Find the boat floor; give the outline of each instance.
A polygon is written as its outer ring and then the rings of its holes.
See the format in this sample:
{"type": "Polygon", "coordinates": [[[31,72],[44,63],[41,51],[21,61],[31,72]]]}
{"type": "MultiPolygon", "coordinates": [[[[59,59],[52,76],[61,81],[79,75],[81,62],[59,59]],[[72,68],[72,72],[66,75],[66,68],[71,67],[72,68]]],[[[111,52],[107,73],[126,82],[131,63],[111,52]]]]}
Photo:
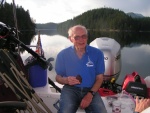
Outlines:
{"type": "MultiPolygon", "coordinates": [[[[56,107],[59,107],[59,104],[57,103],[60,97],[60,93],[56,91],[57,90],[50,85],[46,85],[45,87],[35,88],[34,89],[35,91],[40,97],[44,102],[50,109],[53,113],[57,113],[57,109],[53,106],[56,104],[56,107]]],[[[118,94],[117,95],[102,97],[102,99],[104,103],[108,113],[112,113],[112,106],[111,106],[112,104],[111,103],[115,101],[119,101],[121,104],[121,113],[133,113],[133,110],[135,106],[135,104],[132,99],[127,97],[127,96],[124,98],[117,98],[119,97],[118,94]]],[[[84,110],[79,108],[77,112],[78,113],[85,113],[85,111],[84,110]]],[[[61,85],[57,83],[54,83],[61,88],[62,88],[62,85],[61,85]]]]}

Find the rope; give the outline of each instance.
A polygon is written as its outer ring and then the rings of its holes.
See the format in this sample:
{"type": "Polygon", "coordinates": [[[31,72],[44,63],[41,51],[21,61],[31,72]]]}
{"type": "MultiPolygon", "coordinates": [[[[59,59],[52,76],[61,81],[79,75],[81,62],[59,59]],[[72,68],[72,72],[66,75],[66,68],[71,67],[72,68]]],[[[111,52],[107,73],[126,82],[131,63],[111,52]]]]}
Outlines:
{"type": "Polygon", "coordinates": [[[26,101],[29,100],[34,108],[37,112],[38,113],[46,113],[43,109],[38,106],[35,102],[40,103],[45,109],[48,113],[53,113],[50,110],[42,100],[35,92],[26,79],[23,75],[24,75],[24,74],[17,64],[14,59],[10,53],[6,51],[0,50],[0,53],[2,57],[1,58],[3,62],[1,62],[1,67],[0,71],[3,70],[3,73],[0,72],[0,75],[5,82],[12,90],[20,100],[21,100],[21,99],[27,103],[27,110],[31,113],[33,113],[31,105],[26,101]],[[32,99],[32,98],[35,100],[34,102],[32,99]],[[29,93],[26,91],[29,90],[29,93]],[[6,70],[7,68],[7,72],[6,70]]]}

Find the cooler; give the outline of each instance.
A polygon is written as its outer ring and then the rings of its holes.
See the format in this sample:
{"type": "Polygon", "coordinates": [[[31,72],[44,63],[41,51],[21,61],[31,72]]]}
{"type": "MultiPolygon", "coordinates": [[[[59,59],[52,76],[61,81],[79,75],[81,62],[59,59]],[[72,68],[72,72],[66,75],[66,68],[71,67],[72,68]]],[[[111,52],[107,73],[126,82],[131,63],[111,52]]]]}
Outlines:
{"type": "Polygon", "coordinates": [[[37,87],[41,87],[46,85],[47,83],[47,69],[43,69],[40,65],[37,64],[32,66],[28,69],[29,73],[29,81],[30,85],[34,88],[37,87]]]}

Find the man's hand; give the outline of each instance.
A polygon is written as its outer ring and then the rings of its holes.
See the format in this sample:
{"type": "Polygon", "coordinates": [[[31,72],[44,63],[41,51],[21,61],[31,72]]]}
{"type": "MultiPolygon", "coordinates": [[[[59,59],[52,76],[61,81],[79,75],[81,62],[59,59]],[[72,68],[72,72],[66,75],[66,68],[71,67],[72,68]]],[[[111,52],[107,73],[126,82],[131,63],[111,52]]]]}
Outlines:
{"type": "Polygon", "coordinates": [[[67,84],[69,85],[73,85],[80,84],[80,82],[76,77],[70,76],[68,77],[67,78],[67,84]]]}
{"type": "Polygon", "coordinates": [[[147,108],[150,107],[150,99],[141,99],[139,100],[137,96],[136,99],[136,103],[135,112],[139,112],[140,113],[147,108]]]}
{"type": "Polygon", "coordinates": [[[91,93],[87,93],[87,95],[85,95],[80,104],[80,108],[83,109],[84,109],[89,106],[92,100],[93,96],[91,93]]]}
{"type": "Polygon", "coordinates": [[[61,75],[57,75],[56,77],[56,81],[59,83],[65,85],[63,84],[73,85],[80,84],[80,82],[76,77],[72,76],[66,77],[62,77],[61,75]]]}

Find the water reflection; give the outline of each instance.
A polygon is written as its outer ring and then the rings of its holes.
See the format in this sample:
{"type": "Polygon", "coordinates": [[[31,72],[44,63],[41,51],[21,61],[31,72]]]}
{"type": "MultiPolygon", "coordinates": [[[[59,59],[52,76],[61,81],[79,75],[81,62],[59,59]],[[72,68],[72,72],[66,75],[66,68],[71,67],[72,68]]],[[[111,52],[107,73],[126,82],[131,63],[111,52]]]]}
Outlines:
{"type": "Polygon", "coordinates": [[[57,29],[37,29],[36,32],[40,31],[40,34],[45,35],[54,36],[52,35],[57,35],[58,34],[57,29]]]}
{"type": "MultiPolygon", "coordinates": [[[[68,46],[72,45],[72,44],[66,37],[58,35],[48,36],[50,35],[42,35],[41,33],[41,41],[42,45],[45,55],[46,59],[50,58],[48,57],[53,57],[55,59],[57,54],[58,54],[59,51],[67,47],[68,46]]],[[[49,76],[52,80],[56,80],[54,79],[56,74],[54,70],[54,69],[53,67],[52,71],[49,72],[48,70],[48,74],[49,76]]],[[[37,43],[38,35],[35,35],[33,39],[33,40],[30,45],[36,45],[37,43]]],[[[25,51],[21,56],[22,56],[23,61],[29,56],[31,55],[29,53],[25,51]]],[[[52,61],[52,64],[54,68],[55,66],[55,61],[56,60],[52,61]]],[[[33,50],[37,49],[35,47],[31,47],[32,51],[33,50]]]]}
{"type": "Polygon", "coordinates": [[[133,72],[134,71],[138,72],[139,74],[140,75],[145,78],[146,76],[150,75],[149,66],[150,68],[150,59],[149,61],[150,55],[150,45],[144,44],[139,45],[141,46],[124,47],[122,48],[121,52],[122,62],[122,66],[121,75],[122,77],[120,77],[119,77],[118,81],[122,81],[123,79],[124,78],[121,78],[127,74],[129,74],[133,72]]]}
{"type": "MultiPolygon", "coordinates": [[[[89,32],[88,30],[88,37],[89,35],[88,43],[89,43],[95,39],[95,38],[102,37],[110,37],[114,39],[119,43],[120,43],[121,47],[130,46],[140,44],[150,44],[150,32],[114,32],[104,31],[102,32],[98,31],[94,31],[90,30],[89,32]]],[[[61,34],[66,37],[67,37],[67,35],[63,35],[66,33],[58,33],[61,34]]]]}
{"type": "MultiPolygon", "coordinates": [[[[149,66],[150,68],[150,59],[149,61],[150,55],[150,33],[130,33],[122,32],[124,33],[110,32],[101,32],[91,31],[89,34],[89,44],[93,39],[91,38],[102,37],[109,37],[113,38],[118,42],[121,44],[121,56],[122,64],[121,73],[117,81],[118,83],[122,83],[123,80],[126,74],[130,74],[134,71],[138,72],[139,74],[145,78],[146,76],[150,75],[149,66]]],[[[50,35],[48,34],[50,33],[49,31],[47,35],[45,31],[42,35],[41,33],[41,39],[43,50],[44,48],[46,58],[53,57],[55,58],[59,51],[68,46],[72,45],[72,43],[64,36],[59,35],[55,32],[50,35]]],[[[49,77],[53,80],[54,80],[56,74],[54,70],[54,69],[50,72],[48,72],[49,77]]],[[[36,45],[37,41],[37,35],[35,35],[34,39],[31,43],[31,45],[36,45]]],[[[26,53],[22,54],[22,58],[25,59],[29,56],[29,54],[25,52],[26,53]]],[[[52,62],[53,66],[54,68],[55,66],[55,61],[52,62]]],[[[35,50],[35,48],[32,49],[35,50]]]]}

